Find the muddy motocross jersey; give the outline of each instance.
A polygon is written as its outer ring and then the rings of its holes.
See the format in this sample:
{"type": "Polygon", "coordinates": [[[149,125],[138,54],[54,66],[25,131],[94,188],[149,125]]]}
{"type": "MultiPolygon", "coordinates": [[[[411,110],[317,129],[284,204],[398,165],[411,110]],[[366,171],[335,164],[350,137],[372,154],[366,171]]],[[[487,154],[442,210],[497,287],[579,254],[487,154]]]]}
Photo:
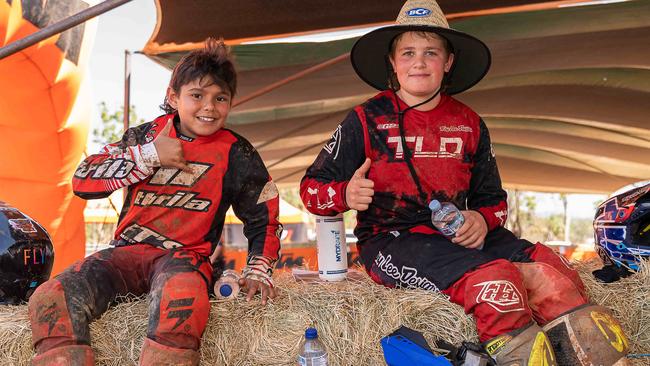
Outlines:
{"type": "Polygon", "coordinates": [[[442,95],[438,105],[430,111],[407,110],[404,115],[404,138],[411,153],[410,158],[422,188],[421,194],[405,160],[399,126],[396,100],[400,102],[400,111],[409,107],[391,91],[384,91],[352,110],[338,127],[307,172],[301,183],[301,196],[309,212],[321,215],[332,215],[349,209],[345,201],[347,183],[368,156],[372,162],[366,177],[374,182],[374,197],[367,211],[358,212],[355,234],[361,242],[382,232],[418,229],[418,225],[431,227],[429,200],[452,202],[462,209],[476,210],[484,217],[490,230],[505,224],[507,212],[506,194],[502,187],[487,128],[479,116],[468,107],[448,96],[442,95]]]}
{"type": "Polygon", "coordinates": [[[253,257],[260,257],[273,261],[277,260],[279,253],[279,238],[282,228],[278,220],[279,210],[278,192],[256,150],[246,139],[227,129],[222,129],[211,135],[192,138],[179,133],[178,115],[165,115],[155,120],[129,129],[120,142],[105,146],[99,154],[89,156],[80,165],[73,176],[73,187],[75,194],[85,199],[103,198],[119,188],[128,187],[128,192],[115,235],[114,245],[124,245],[144,243],[168,249],[182,247],[208,257],[220,239],[227,210],[232,204],[235,214],[244,222],[244,232],[249,242],[249,263],[253,257]],[[170,136],[181,140],[185,160],[191,168],[192,173],[173,168],[154,167],[160,164],[152,141],[163,128],[169,118],[174,118],[174,128],[170,132],[170,136]]]}

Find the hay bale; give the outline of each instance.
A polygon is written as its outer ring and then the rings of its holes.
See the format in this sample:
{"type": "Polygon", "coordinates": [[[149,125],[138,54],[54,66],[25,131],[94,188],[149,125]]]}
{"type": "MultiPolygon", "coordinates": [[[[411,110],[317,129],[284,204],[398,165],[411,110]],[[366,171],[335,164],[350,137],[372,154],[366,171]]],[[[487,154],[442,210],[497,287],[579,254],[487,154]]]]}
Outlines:
{"type": "MultiPolygon", "coordinates": [[[[450,304],[443,295],[421,291],[386,289],[373,283],[365,276],[358,280],[335,283],[296,283],[288,273],[277,273],[276,282],[281,290],[280,297],[266,307],[262,307],[258,301],[248,303],[241,298],[234,301],[212,301],[212,310],[202,345],[202,365],[293,365],[304,330],[314,324],[328,349],[332,365],[384,365],[379,339],[403,325],[422,331],[431,345],[439,337],[457,345],[463,340],[477,341],[473,320],[464,314],[461,307],[450,304]]],[[[576,263],[594,301],[612,308],[628,333],[633,353],[650,353],[650,270],[646,267],[638,274],[613,284],[602,284],[595,281],[590,273],[595,263],[576,263]]],[[[145,299],[135,299],[113,307],[90,326],[98,365],[136,365],[146,328],[147,308],[145,299]]],[[[26,365],[33,354],[26,306],[0,306],[0,365],[26,365]]],[[[632,361],[636,365],[648,364],[648,358],[632,361]]]]}

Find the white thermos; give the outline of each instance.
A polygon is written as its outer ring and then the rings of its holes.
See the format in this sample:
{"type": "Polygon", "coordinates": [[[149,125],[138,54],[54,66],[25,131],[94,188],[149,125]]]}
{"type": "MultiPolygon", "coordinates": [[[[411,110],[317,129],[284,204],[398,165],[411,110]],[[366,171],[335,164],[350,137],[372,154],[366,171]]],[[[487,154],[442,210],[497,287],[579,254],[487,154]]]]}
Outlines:
{"type": "Polygon", "coordinates": [[[341,281],[346,278],[348,269],[347,256],[347,248],[345,236],[345,228],[343,218],[343,213],[336,216],[315,216],[316,225],[317,252],[319,276],[322,280],[329,281],[341,281]]]}

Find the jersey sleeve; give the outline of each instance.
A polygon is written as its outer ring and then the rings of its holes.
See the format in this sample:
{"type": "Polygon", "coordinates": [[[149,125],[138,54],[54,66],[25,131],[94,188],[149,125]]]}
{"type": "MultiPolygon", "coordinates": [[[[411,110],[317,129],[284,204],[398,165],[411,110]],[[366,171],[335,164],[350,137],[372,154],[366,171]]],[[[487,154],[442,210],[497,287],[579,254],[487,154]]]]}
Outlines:
{"type": "Polygon", "coordinates": [[[507,218],[507,195],[502,186],[494,152],[487,127],[481,118],[480,123],[480,135],[477,150],[474,156],[474,164],[471,171],[470,188],[468,196],[468,208],[479,212],[485,219],[490,231],[500,226],[504,226],[507,218]]]}
{"type": "Polygon", "coordinates": [[[245,173],[237,174],[236,185],[240,188],[232,202],[233,212],[244,223],[244,234],[248,240],[248,265],[263,264],[266,272],[268,266],[271,270],[279,257],[280,245],[280,236],[282,232],[282,226],[279,221],[279,193],[266,168],[258,152],[246,141],[240,141],[233,147],[234,152],[229,165],[232,169],[242,169],[245,173]]]}
{"type": "Polygon", "coordinates": [[[307,210],[314,214],[328,216],[332,216],[345,211],[349,209],[345,199],[346,188],[355,171],[363,164],[365,157],[364,131],[356,110],[352,110],[345,119],[336,129],[331,138],[322,149],[312,165],[307,170],[300,183],[300,196],[307,210]]]}
{"type": "Polygon", "coordinates": [[[150,129],[153,123],[149,123],[128,129],[123,136],[121,141],[104,146],[99,153],[88,156],[77,168],[72,179],[73,190],[76,195],[84,199],[94,199],[107,197],[116,190],[136,183],[149,177],[160,164],[156,150],[152,142],[146,142],[153,139],[150,129]]]}

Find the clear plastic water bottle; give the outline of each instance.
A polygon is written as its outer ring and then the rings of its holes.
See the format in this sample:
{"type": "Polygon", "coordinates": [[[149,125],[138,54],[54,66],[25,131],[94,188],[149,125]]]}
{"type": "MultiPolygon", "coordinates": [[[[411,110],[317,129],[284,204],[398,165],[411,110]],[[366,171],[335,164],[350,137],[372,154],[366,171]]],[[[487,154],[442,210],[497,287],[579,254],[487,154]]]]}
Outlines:
{"type": "Polygon", "coordinates": [[[328,358],[327,351],[323,343],[319,341],[317,330],[311,327],[306,329],[304,339],[300,347],[298,357],[298,364],[302,366],[328,366],[328,358]]]}
{"type": "Polygon", "coordinates": [[[218,299],[231,299],[237,297],[240,290],[238,282],[241,277],[238,272],[229,269],[224,271],[220,278],[215,282],[214,287],[214,293],[218,299]]]}
{"type": "Polygon", "coordinates": [[[454,204],[447,202],[440,203],[438,200],[433,200],[429,203],[429,207],[432,212],[431,216],[432,224],[444,235],[449,238],[453,237],[457,231],[464,223],[464,217],[458,208],[454,204]]]}

